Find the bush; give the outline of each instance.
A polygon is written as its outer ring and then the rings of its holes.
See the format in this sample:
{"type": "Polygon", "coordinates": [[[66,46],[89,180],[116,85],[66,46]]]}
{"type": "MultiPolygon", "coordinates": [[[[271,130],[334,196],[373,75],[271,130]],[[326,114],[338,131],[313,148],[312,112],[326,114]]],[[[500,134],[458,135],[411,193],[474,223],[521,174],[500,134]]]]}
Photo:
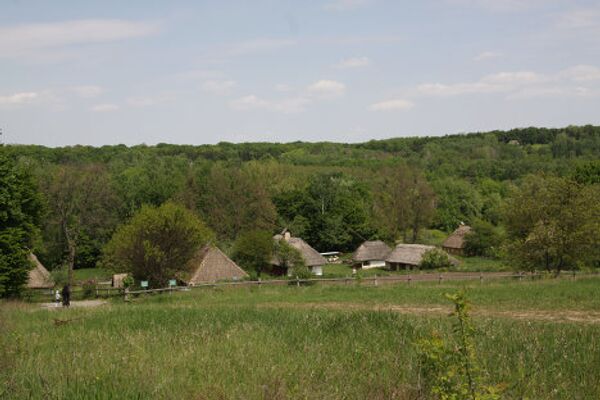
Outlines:
{"type": "Polygon", "coordinates": [[[473,225],[473,229],[465,236],[465,253],[469,256],[497,257],[501,243],[502,238],[497,228],[490,223],[485,221],[478,221],[473,225]]]}
{"type": "Polygon", "coordinates": [[[96,295],[97,282],[93,279],[89,279],[91,280],[84,281],[82,286],[83,290],[82,294],[84,299],[87,299],[95,297],[96,295]]]}
{"type": "Polygon", "coordinates": [[[451,266],[452,264],[449,257],[447,253],[441,250],[437,249],[431,249],[426,252],[423,256],[421,261],[419,267],[423,269],[436,269],[447,268],[451,266]]]}

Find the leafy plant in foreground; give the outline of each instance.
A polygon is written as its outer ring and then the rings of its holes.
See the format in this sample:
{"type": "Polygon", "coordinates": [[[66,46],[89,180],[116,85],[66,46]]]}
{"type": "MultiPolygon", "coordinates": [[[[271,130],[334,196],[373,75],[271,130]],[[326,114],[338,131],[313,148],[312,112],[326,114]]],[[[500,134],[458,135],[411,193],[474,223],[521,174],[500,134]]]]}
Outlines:
{"type": "Polygon", "coordinates": [[[470,305],[462,291],[452,295],[445,295],[454,305],[454,312],[450,315],[456,317],[453,326],[453,337],[449,340],[444,339],[439,333],[434,333],[431,338],[419,340],[417,344],[418,350],[421,360],[421,372],[424,389],[436,399],[443,400],[496,400],[501,399],[501,392],[499,387],[486,384],[483,372],[479,364],[475,346],[475,339],[476,331],[468,313],[470,305]]]}

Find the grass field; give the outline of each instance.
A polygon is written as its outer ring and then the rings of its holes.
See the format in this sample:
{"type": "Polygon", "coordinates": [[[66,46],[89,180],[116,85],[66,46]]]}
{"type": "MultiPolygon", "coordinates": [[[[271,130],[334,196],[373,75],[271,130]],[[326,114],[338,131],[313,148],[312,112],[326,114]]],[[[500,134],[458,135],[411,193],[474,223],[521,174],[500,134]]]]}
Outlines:
{"type": "Polygon", "coordinates": [[[158,398],[181,399],[419,399],[419,364],[414,342],[437,331],[447,334],[451,330],[444,293],[465,289],[473,303],[479,356],[490,381],[505,386],[505,398],[554,399],[600,399],[600,278],[578,280],[502,281],[486,283],[417,283],[374,287],[356,286],[263,287],[222,289],[197,289],[187,292],[140,297],[127,304],[119,299],[98,308],[47,311],[34,304],[7,302],[0,304],[0,398],[139,399],[158,398]],[[73,321],[57,326],[54,319],[73,321]]]}

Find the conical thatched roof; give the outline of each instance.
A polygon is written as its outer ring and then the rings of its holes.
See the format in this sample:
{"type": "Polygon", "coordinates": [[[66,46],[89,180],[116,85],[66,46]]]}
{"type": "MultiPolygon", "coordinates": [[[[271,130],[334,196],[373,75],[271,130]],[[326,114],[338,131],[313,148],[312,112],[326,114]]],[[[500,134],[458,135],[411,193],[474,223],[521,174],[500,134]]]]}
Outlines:
{"type": "Polygon", "coordinates": [[[392,250],[389,246],[382,241],[376,240],[378,241],[366,241],[359,246],[353,254],[352,258],[355,262],[359,262],[379,260],[385,260],[392,250]]]}
{"type": "Polygon", "coordinates": [[[471,227],[467,225],[461,225],[443,242],[442,247],[446,248],[455,249],[463,249],[465,246],[465,236],[471,231],[471,227]]]}
{"type": "MultiPolygon", "coordinates": [[[[309,267],[327,265],[327,260],[318,252],[302,239],[297,237],[292,237],[286,229],[281,235],[275,235],[273,240],[284,240],[291,246],[300,252],[306,266],[309,267]]],[[[275,265],[280,266],[280,261],[275,256],[271,262],[275,265]]]]}
{"type": "Polygon", "coordinates": [[[426,252],[436,248],[433,246],[417,244],[398,244],[387,257],[386,262],[410,265],[418,266],[421,261],[423,256],[426,252]]]}
{"type": "Polygon", "coordinates": [[[227,280],[241,279],[249,275],[219,249],[211,245],[207,245],[200,249],[193,258],[189,261],[188,266],[190,273],[180,278],[189,285],[227,280]]]}
{"type": "Polygon", "coordinates": [[[28,288],[50,288],[54,287],[54,282],[49,272],[41,263],[33,253],[30,253],[29,257],[30,261],[34,264],[34,268],[29,271],[29,277],[27,285],[28,288]]]}

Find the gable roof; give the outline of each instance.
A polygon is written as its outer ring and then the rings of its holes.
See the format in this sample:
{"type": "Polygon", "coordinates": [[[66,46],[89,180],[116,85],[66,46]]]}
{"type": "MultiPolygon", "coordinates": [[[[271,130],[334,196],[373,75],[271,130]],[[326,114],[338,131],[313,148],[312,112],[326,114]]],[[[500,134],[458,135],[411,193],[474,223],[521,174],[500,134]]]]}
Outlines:
{"type": "Polygon", "coordinates": [[[26,284],[27,288],[50,288],[54,287],[54,282],[49,272],[41,263],[33,253],[29,253],[29,260],[34,264],[34,268],[29,271],[29,277],[27,285],[26,284]]]}
{"type": "Polygon", "coordinates": [[[241,279],[249,275],[219,249],[211,245],[206,245],[198,251],[192,259],[188,263],[188,269],[190,272],[179,277],[188,284],[196,284],[206,282],[214,282],[222,280],[226,280],[241,279]]]}
{"type": "Polygon", "coordinates": [[[376,241],[366,241],[359,246],[353,254],[352,259],[357,262],[380,260],[385,260],[387,256],[391,253],[392,249],[386,244],[382,241],[378,240],[376,241]]]}
{"type": "MultiPolygon", "coordinates": [[[[320,266],[327,264],[327,260],[318,252],[302,239],[297,237],[292,237],[289,233],[285,234],[280,235],[275,235],[273,240],[284,240],[291,246],[300,252],[305,264],[307,267],[320,266]]],[[[272,261],[274,265],[280,266],[280,260],[275,256],[272,261]]]]}
{"type": "Polygon", "coordinates": [[[443,242],[442,247],[446,248],[457,249],[463,249],[465,246],[465,242],[464,237],[473,229],[467,225],[461,225],[443,242]]]}
{"type": "Polygon", "coordinates": [[[398,244],[387,257],[386,262],[395,263],[418,266],[420,263],[423,256],[426,252],[436,248],[433,246],[417,244],[398,244]]]}

